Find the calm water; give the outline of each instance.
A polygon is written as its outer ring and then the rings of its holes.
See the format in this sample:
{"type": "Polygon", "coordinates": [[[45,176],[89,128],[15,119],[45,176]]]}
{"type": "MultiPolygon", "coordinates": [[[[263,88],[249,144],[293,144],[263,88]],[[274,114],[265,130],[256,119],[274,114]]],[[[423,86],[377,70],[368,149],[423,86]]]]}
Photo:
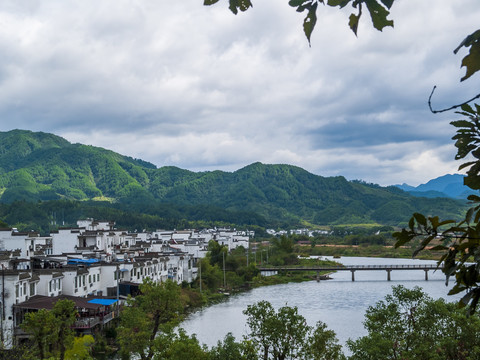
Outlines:
{"type": "MultiPolygon", "coordinates": [[[[248,292],[232,296],[225,302],[206,308],[191,315],[181,326],[190,334],[196,333],[200,342],[212,347],[230,331],[238,341],[248,332],[245,323],[245,316],[241,313],[247,306],[261,300],[267,300],[276,308],[286,305],[291,306],[297,306],[300,313],[306,318],[309,325],[314,325],[319,320],[327,324],[329,328],[335,331],[340,342],[344,344],[349,337],[353,339],[366,334],[362,324],[365,311],[368,307],[383,299],[387,293],[391,293],[391,287],[400,284],[409,288],[420,286],[433,298],[443,297],[450,301],[454,301],[459,298],[447,297],[448,289],[445,285],[445,279],[442,273],[429,271],[429,281],[424,281],[425,275],[424,270],[391,271],[391,281],[387,281],[387,271],[355,271],[355,282],[351,282],[351,271],[338,272],[332,275],[332,280],[317,282],[316,281],[270,286],[254,289],[248,292]]],[[[409,264],[436,264],[432,261],[401,259],[366,258],[351,258],[345,257],[336,260],[346,265],[386,265],[409,264]]]]}

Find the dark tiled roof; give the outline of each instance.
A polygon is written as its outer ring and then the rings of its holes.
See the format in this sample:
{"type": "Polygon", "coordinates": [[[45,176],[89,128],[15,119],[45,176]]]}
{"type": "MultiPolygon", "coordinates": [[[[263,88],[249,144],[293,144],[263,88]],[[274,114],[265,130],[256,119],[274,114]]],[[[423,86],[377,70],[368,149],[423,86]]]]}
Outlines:
{"type": "Polygon", "coordinates": [[[101,305],[100,304],[88,303],[88,301],[94,298],[103,298],[98,296],[85,298],[83,297],[79,297],[64,295],[53,297],[44,296],[40,295],[35,295],[28,300],[19,304],[13,306],[17,308],[30,309],[49,309],[47,310],[53,309],[55,303],[59,300],[67,299],[73,301],[77,308],[92,309],[98,309],[101,305]]]}

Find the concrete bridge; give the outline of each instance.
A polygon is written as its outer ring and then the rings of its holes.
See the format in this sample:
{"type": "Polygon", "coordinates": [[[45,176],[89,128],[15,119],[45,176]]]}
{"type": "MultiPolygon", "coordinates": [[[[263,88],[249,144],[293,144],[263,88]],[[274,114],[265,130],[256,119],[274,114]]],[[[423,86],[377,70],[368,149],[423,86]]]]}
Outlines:
{"type": "Polygon", "coordinates": [[[442,270],[444,266],[440,266],[429,264],[425,264],[423,265],[364,265],[318,266],[295,267],[291,266],[265,267],[260,265],[259,269],[261,273],[284,271],[288,272],[295,271],[313,271],[317,273],[317,280],[320,280],[320,272],[329,271],[333,272],[336,271],[350,271],[352,275],[352,281],[355,281],[355,271],[386,271],[387,275],[387,280],[391,282],[391,272],[395,270],[396,271],[423,270],[425,273],[425,280],[428,280],[428,271],[442,270]]]}

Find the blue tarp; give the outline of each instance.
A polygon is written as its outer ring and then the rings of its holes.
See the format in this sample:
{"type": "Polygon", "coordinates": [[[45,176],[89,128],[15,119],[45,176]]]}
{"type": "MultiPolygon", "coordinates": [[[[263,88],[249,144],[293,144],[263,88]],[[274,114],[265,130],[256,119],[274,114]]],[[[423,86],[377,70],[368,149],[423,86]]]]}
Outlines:
{"type": "Polygon", "coordinates": [[[89,300],[88,303],[97,304],[108,306],[113,304],[118,301],[115,299],[102,299],[94,298],[96,299],[89,300]]]}
{"type": "Polygon", "coordinates": [[[75,259],[70,259],[68,260],[68,264],[86,264],[88,265],[96,263],[100,261],[99,259],[81,259],[73,258],[75,259]]]}

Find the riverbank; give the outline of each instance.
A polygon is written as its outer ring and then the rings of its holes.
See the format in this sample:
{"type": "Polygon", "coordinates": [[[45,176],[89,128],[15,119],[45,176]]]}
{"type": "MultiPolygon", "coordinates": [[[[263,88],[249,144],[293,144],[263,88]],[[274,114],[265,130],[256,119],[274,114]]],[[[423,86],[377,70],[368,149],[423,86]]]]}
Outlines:
{"type": "MultiPolygon", "coordinates": [[[[414,249],[408,246],[404,246],[399,248],[389,245],[385,246],[379,245],[345,245],[323,244],[318,244],[314,246],[297,245],[297,251],[300,256],[309,256],[313,255],[318,256],[337,256],[360,257],[387,258],[398,258],[411,259],[414,249]]],[[[426,250],[417,255],[415,259],[428,260],[439,260],[443,254],[442,252],[426,250]]]]}

